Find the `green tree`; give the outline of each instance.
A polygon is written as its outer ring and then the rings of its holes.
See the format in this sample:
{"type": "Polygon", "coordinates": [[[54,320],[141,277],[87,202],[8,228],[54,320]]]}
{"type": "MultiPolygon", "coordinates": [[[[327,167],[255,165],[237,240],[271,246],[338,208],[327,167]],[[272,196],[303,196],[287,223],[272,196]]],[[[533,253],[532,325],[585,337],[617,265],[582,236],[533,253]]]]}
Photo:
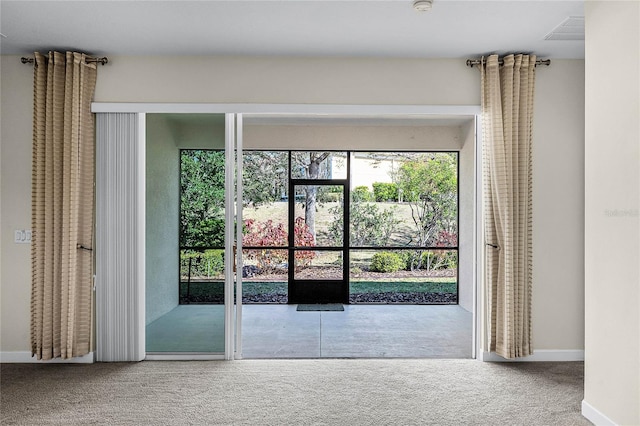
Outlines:
{"type": "MultiPolygon", "coordinates": [[[[243,159],[243,174],[244,204],[252,204],[257,207],[263,204],[279,200],[288,188],[288,177],[289,170],[287,153],[280,151],[251,151],[245,153],[243,159]]],[[[328,161],[334,153],[313,151],[309,152],[295,151],[291,153],[291,177],[298,179],[323,179],[329,177],[328,161]]],[[[322,187],[314,185],[300,187],[304,193],[302,202],[305,212],[304,220],[314,238],[316,237],[315,222],[315,216],[318,200],[322,187]]],[[[296,194],[289,194],[288,197],[295,197],[296,194]]]]}
{"type": "MultiPolygon", "coordinates": [[[[396,179],[399,188],[402,192],[405,200],[410,206],[416,232],[417,246],[425,246],[435,244],[438,233],[442,230],[457,233],[456,225],[457,209],[457,159],[454,153],[430,153],[408,161],[404,162],[398,171],[396,179]]],[[[421,252],[417,259],[417,268],[422,268],[423,258],[421,252]]]]}
{"type": "MultiPolygon", "coordinates": [[[[328,177],[328,168],[325,162],[331,156],[331,152],[292,152],[292,167],[301,172],[299,177],[314,180],[328,177]]],[[[308,185],[303,187],[305,194],[304,198],[305,222],[309,228],[309,231],[316,240],[315,218],[319,188],[317,185],[308,185]]]]}
{"type": "Polygon", "coordinates": [[[209,150],[181,150],[181,172],[180,181],[181,189],[180,212],[180,247],[212,247],[224,245],[224,231],[225,157],[224,152],[209,150]]]}
{"type": "Polygon", "coordinates": [[[245,205],[251,204],[255,207],[277,201],[281,200],[288,190],[288,157],[287,152],[279,151],[245,151],[243,155],[243,201],[245,205]]]}
{"type": "MultiPolygon", "coordinates": [[[[350,205],[350,245],[354,247],[377,246],[387,246],[391,235],[400,221],[397,218],[397,212],[395,208],[380,210],[378,206],[374,203],[366,202],[359,202],[354,200],[350,205]]],[[[328,211],[334,215],[334,219],[329,228],[329,234],[336,245],[342,245],[343,239],[343,205],[339,204],[328,211]]]]}

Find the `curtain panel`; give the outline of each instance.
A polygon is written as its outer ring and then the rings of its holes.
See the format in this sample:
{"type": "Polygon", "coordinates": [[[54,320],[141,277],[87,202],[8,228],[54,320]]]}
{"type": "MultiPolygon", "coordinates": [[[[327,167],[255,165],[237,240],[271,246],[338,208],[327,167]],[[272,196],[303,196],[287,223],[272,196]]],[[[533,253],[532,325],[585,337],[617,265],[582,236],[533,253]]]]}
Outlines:
{"type": "Polygon", "coordinates": [[[85,355],[91,351],[93,256],[92,252],[94,209],[94,120],[90,108],[95,86],[97,72],[95,63],[87,64],[85,54],[50,52],[47,57],[35,52],[32,172],[32,238],[31,343],[32,355],[44,360],[60,357],[64,359],[85,355]]]}
{"type": "Polygon", "coordinates": [[[523,357],[532,354],[531,309],[532,283],[532,128],[536,56],[532,55],[511,55],[504,57],[502,67],[496,54],[486,58],[481,67],[482,97],[484,206],[486,255],[485,281],[488,292],[489,350],[505,358],[523,357]]]}

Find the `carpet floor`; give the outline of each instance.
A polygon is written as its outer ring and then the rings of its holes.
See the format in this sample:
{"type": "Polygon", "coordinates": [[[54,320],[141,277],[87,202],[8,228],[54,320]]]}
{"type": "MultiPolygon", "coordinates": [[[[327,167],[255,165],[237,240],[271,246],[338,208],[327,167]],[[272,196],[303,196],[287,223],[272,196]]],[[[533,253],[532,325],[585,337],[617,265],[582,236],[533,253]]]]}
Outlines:
{"type": "Polygon", "coordinates": [[[54,424],[77,425],[101,424],[116,425],[235,425],[244,424],[267,425],[548,425],[590,425],[580,414],[580,403],[583,397],[583,363],[485,363],[473,360],[403,359],[321,359],[317,360],[247,360],[231,362],[213,361],[146,361],[137,363],[57,364],[2,364],[1,369],[1,424],[6,425],[33,425],[54,424]]]}

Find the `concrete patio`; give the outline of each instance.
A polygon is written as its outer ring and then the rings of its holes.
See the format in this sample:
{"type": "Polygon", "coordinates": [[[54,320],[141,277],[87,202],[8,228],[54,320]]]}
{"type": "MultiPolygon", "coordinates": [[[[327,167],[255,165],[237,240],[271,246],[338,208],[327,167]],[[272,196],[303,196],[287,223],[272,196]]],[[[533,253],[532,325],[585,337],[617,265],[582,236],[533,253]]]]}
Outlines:
{"type": "MultiPolygon", "coordinates": [[[[246,358],[472,358],[472,314],[457,305],[344,305],[345,311],[298,312],[295,305],[243,305],[242,355],[246,358]]],[[[180,305],[147,326],[147,353],[218,353],[224,350],[223,305],[180,305]]]]}

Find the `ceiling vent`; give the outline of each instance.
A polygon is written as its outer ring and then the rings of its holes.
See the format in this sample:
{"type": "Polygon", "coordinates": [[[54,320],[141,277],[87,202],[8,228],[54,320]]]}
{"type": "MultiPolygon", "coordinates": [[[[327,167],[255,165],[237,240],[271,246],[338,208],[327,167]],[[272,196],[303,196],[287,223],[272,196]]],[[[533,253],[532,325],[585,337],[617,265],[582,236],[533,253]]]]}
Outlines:
{"type": "Polygon", "coordinates": [[[585,40],[585,18],[582,16],[570,16],[545,36],[544,40],[585,40]]]}

